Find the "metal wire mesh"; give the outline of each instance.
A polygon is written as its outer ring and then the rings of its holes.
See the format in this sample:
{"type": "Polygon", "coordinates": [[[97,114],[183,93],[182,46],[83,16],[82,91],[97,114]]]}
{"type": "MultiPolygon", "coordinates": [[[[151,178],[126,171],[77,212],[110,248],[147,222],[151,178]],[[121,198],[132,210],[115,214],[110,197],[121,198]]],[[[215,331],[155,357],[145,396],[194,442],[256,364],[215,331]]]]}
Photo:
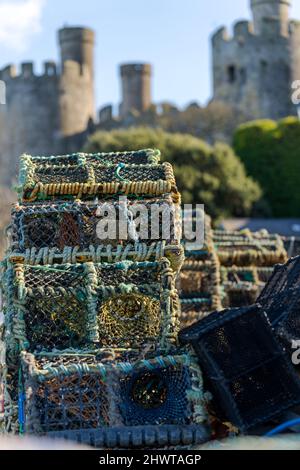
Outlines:
{"type": "Polygon", "coordinates": [[[218,404],[221,408],[224,417],[242,430],[246,430],[279,414],[285,410],[300,402],[300,380],[291,367],[290,359],[275,338],[270,324],[264,311],[258,305],[239,309],[228,310],[221,313],[214,313],[200,322],[180,332],[179,336],[182,343],[190,343],[194,348],[201,366],[205,371],[209,381],[210,387],[218,404]]]}

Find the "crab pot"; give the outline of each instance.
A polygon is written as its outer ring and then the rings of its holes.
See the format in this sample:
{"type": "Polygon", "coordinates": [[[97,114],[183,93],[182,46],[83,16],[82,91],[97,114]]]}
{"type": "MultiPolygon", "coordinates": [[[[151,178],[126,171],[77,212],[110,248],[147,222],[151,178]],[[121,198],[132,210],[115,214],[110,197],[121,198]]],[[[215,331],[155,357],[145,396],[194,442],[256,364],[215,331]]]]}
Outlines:
{"type": "Polygon", "coordinates": [[[22,202],[33,202],[43,200],[67,200],[71,198],[86,200],[92,200],[97,196],[105,197],[109,195],[127,195],[143,197],[159,196],[171,192],[177,203],[179,198],[172,167],[168,162],[160,164],[154,159],[154,163],[129,163],[110,157],[95,155],[79,154],[73,160],[69,157],[49,158],[25,156],[21,157],[20,168],[20,182],[19,189],[22,202]]]}
{"type": "Polygon", "coordinates": [[[199,363],[209,382],[208,386],[213,394],[217,404],[222,410],[223,416],[243,432],[278,415],[291,407],[300,403],[300,381],[293,369],[290,358],[276,339],[266,314],[259,306],[255,305],[250,307],[228,310],[214,313],[196,324],[180,332],[179,339],[182,344],[191,344],[197,354],[199,363]]]}
{"type": "Polygon", "coordinates": [[[22,382],[20,387],[23,391],[19,405],[21,409],[19,415],[24,417],[23,427],[27,433],[66,438],[90,444],[112,447],[125,446],[133,447],[159,445],[164,438],[164,445],[190,445],[205,441],[208,437],[204,404],[201,372],[199,368],[188,355],[161,356],[138,360],[127,353],[126,363],[110,355],[108,351],[99,351],[97,355],[68,356],[63,354],[58,357],[35,357],[27,352],[22,355],[22,382]]]}
{"type": "Polygon", "coordinates": [[[209,313],[221,308],[220,276],[219,271],[219,266],[213,252],[210,253],[208,259],[203,259],[202,255],[198,252],[191,251],[184,254],[188,257],[186,257],[179,275],[178,284],[178,289],[180,294],[181,308],[181,327],[185,327],[209,314],[209,313]]]}
{"type": "Polygon", "coordinates": [[[296,288],[285,289],[283,292],[274,296],[271,303],[265,307],[268,317],[272,319],[272,325],[279,339],[287,350],[292,354],[299,347],[295,344],[300,341],[300,287],[296,288]]]}
{"type": "Polygon", "coordinates": [[[132,151],[101,153],[90,154],[84,153],[75,153],[66,155],[48,156],[30,156],[26,155],[21,158],[31,161],[33,165],[48,168],[54,166],[60,165],[79,166],[87,162],[96,165],[101,165],[106,164],[106,165],[123,163],[124,164],[135,164],[139,165],[152,164],[158,164],[160,161],[160,151],[155,149],[143,149],[145,150],[132,151]]]}
{"type": "Polygon", "coordinates": [[[80,349],[94,345],[100,346],[129,347],[166,347],[175,342],[178,329],[178,318],[179,302],[174,283],[174,273],[170,267],[170,262],[165,258],[156,262],[137,262],[125,261],[117,263],[88,263],[59,265],[35,266],[20,264],[11,264],[8,276],[8,291],[13,289],[12,298],[6,318],[12,332],[16,350],[41,351],[62,350],[68,348],[80,349]]]}
{"type": "Polygon", "coordinates": [[[212,307],[212,302],[211,298],[201,297],[203,298],[188,298],[180,299],[181,310],[180,317],[180,324],[181,328],[185,328],[209,315],[214,309],[212,307]]]}
{"type": "Polygon", "coordinates": [[[300,312],[299,308],[300,290],[300,257],[295,257],[290,260],[284,265],[279,265],[275,267],[273,274],[258,299],[259,304],[264,308],[279,339],[291,354],[295,351],[294,342],[300,341],[300,312]]]}
{"type": "Polygon", "coordinates": [[[40,250],[45,248],[62,250],[66,247],[71,247],[81,251],[88,250],[90,246],[109,245],[115,247],[120,244],[124,245],[137,242],[149,245],[156,240],[162,240],[167,244],[178,244],[180,240],[180,231],[176,231],[180,224],[180,214],[178,205],[174,203],[170,195],[138,201],[121,197],[116,200],[112,199],[100,202],[72,202],[61,204],[47,202],[14,206],[12,213],[11,235],[12,239],[12,251],[20,254],[33,249],[40,250]],[[106,232],[111,227],[110,233],[106,232]]]}
{"type": "Polygon", "coordinates": [[[277,322],[278,316],[281,316],[281,310],[275,307],[278,300],[278,295],[282,295],[286,290],[293,289],[300,289],[300,257],[298,256],[289,260],[285,265],[279,265],[275,267],[273,274],[258,299],[258,303],[260,303],[267,312],[272,324],[277,322]]]}
{"type": "Polygon", "coordinates": [[[277,263],[286,262],[287,256],[282,239],[277,235],[272,235],[265,232],[256,232],[244,231],[239,232],[213,231],[213,238],[216,249],[221,265],[228,267],[235,266],[250,266],[265,267],[272,266],[277,263]]]}
{"type": "Polygon", "coordinates": [[[224,308],[233,308],[251,305],[255,303],[258,295],[263,286],[263,283],[259,281],[257,270],[255,267],[230,267],[232,268],[221,267],[221,283],[223,290],[224,296],[222,300],[222,304],[224,308]]]}

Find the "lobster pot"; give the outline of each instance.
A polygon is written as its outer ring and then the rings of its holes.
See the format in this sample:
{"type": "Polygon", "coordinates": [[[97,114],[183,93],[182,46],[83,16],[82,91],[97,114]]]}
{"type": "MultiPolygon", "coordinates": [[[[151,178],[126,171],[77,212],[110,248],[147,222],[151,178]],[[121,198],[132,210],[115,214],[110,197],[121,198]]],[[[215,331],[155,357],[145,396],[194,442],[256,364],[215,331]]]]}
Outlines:
{"type": "Polygon", "coordinates": [[[134,164],[138,165],[153,164],[158,164],[160,161],[160,151],[156,149],[143,149],[145,150],[117,152],[88,154],[86,153],[76,153],[67,155],[47,156],[34,156],[24,155],[20,158],[25,159],[41,167],[45,166],[45,167],[61,165],[78,166],[88,163],[95,166],[100,165],[107,165],[123,163],[124,164],[134,164]]]}
{"type": "Polygon", "coordinates": [[[218,261],[212,254],[209,260],[205,260],[201,259],[201,255],[190,252],[183,264],[179,277],[178,287],[180,295],[181,307],[181,327],[189,326],[193,322],[199,320],[211,312],[221,308],[220,275],[218,261]]]}
{"type": "Polygon", "coordinates": [[[278,337],[292,355],[298,347],[296,343],[300,340],[300,275],[300,256],[290,260],[285,266],[276,266],[273,275],[260,296],[258,301],[266,311],[278,337]]]}
{"type": "Polygon", "coordinates": [[[278,295],[284,293],[285,290],[290,289],[300,289],[300,257],[298,256],[289,260],[285,265],[279,265],[275,267],[273,274],[260,295],[258,301],[267,311],[271,322],[276,321],[278,312],[276,308],[274,310],[274,304],[276,303],[278,295]]]}
{"type": "Polygon", "coordinates": [[[77,199],[92,200],[97,196],[105,197],[109,195],[127,195],[143,197],[159,196],[168,193],[172,193],[174,200],[179,201],[179,194],[177,190],[172,167],[169,163],[160,164],[156,163],[125,163],[111,157],[107,159],[93,155],[79,154],[78,158],[70,161],[70,157],[62,157],[43,160],[43,158],[25,155],[21,157],[20,168],[19,191],[22,202],[33,202],[41,200],[67,200],[73,197],[77,199]]]}
{"type": "Polygon", "coordinates": [[[200,322],[180,332],[179,336],[181,343],[192,345],[198,357],[199,363],[209,381],[207,385],[213,394],[217,404],[221,409],[220,416],[225,420],[229,421],[241,430],[245,431],[276,416],[300,402],[300,382],[292,367],[290,358],[276,339],[266,314],[260,307],[255,306],[238,309],[226,310],[221,313],[214,313],[200,322]]]}
{"type": "Polygon", "coordinates": [[[265,231],[253,233],[249,231],[234,232],[218,231],[213,231],[213,239],[221,265],[228,267],[235,266],[248,266],[267,267],[287,261],[287,256],[282,239],[277,235],[272,235],[265,231]]]}
{"type": "Polygon", "coordinates": [[[99,245],[110,245],[115,248],[120,245],[143,243],[149,246],[155,241],[163,241],[167,245],[178,245],[180,241],[181,222],[179,205],[174,203],[170,195],[154,197],[143,200],[129,199],[121,196],[116,200],[112,199],[99,202],[78,202],[59,204],[50,202],[21,205],[17,204],[12,211],[11,233],[12,241],[12,251],[21,254],[29,250],[39,250],[47,248],[51,249],[56,248],[61,251],[67,246],[82,251],[88,250],[91,244],[96,250],[99,245]]]}
{"type": "Polygon", "coordinates": [[[204,207],[200,207],[194,211],[184,210],[183,215],[183,220],[185,228],[185,235],[189,235],[190,238],[193,233],[197,235],[194,240],[189,240],[187,237],[183,238],[182,243],[187,253],[187,256],[191,259],[202,260],[206,261],[211,259],[211,255],[214,253],[213,234],[211,223],[211,219],[204,211],[204,207]],[[191,243],[195,241],[194,246],[191,243]]]}
{"type": "Polygon", "coordinates": [[[20,264],[11,264],[6,274],[7,292],[13,291],[10,297],[6,322],[13,334],[13,350],[50,351],[54,349],[81,348],[95,344],[104,346],[127,347],[166,347],[175,341],[178,328],[178,314],[179,302],[174,283],[174,273],[167,258],[154,262],[137,262],[125,261],[117,263],[104,263],[98,264],[90,263],[59,265],[35,266],[20,264]]]}
{"type": "Polygon", "coordinates": [[[272,320],[272,325],[275,330],[277,336],[287,350],[289,351],[290,355],[296,354],[296,360],[295,365],[298,363],[297,358],[298,360],[297,352],[299,348],[300,340],[300,287],[292,289],[287,289],[280,294],[276,295],[271,306],[266,309],[268,315],[272,320]]]}
{"type": "Polygon", "coordinates": [[[251,267],[237,267],[235,266],[230,268],[221,267],[221,283],[224,296],[222,300],[223,307],[230,308],[240,307],[254,304],[268,279],[269,279],[274,269],[265,267],[261,268],[251,267]]]}
{"type": "Polygon", "coordinates": [[[211,313],[213,309],[212,308],[211,299],[202,297],[198,299],[194,298],[189,299],[187,298],[180,300],[181,307],[180,320],[180,324],[181,328],[185,328],[198,321],[203,319],[211,313]]]}
{"type": "Polygon", "coordinates": [[[205,425],[206,417],[201,373],[199,368],[188,355],[159,356],[137,361],[128,354],[125,362],[120,362],[120,358],[109,357],[107,353],[99,351],[96,355],[81,355],[77,357],[65,355],[51,358],[22,353],[22,375],[20,387],[23,391],[19,400],[21,423],[27,433],[44,434],[53,437],[63,437],[93,445],[113,447],[135,447],[160,444],[167,445],[193,444],[205,441],[208,437],[208,431],[205,425]]]}

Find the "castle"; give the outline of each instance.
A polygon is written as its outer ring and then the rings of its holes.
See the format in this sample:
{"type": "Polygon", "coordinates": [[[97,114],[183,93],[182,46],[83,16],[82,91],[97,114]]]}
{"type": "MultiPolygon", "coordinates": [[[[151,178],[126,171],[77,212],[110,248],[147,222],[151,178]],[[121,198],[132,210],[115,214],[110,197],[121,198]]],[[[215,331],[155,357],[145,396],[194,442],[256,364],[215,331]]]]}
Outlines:
{"type": "MultiPolygon", "coordinates": [[[[96,118],[94,96],[94,50],[95,34],[91,29],[79,27],[65,27],[58,32],[61,59],[59,65],[49,61],[44,64],[44,74],[36,76],[32,63],[22,63],[20,73],[11,65],[0,71],[0,77],[6,84],[6,106],[0,106],[0,184],[10,184],[15,176],[18,156],[25,152],[35,155],[60,154],[70,153],[82,148],[89,134],[97,128],[106,129],[122,126],[143,124],[157,125],[158,108],[152,103],[151,90],[152,66],[144,63],[120,65],[122,100],[117,118],[113,114],[113,105],[108,105],[102,108],[96,118]]],[[[297,110],[291,99],[292,93],[291,82],[300,79],[300,21],[291,21],[289,15],[290,0],[250,0],[254,22],[240,21],[235,24],[232,38],[223,26],[212,37],[213,79],[213,94],[212,103],[223,103],[238,109],[245,120],[260,118],[271,118],[276,119],[296,114],[297,110]]],[[[183,118],[180,110],[167,103],[162,103],[159,109],[183,118]]]]}
{"type": "Polygon", "coordinates": [[[292,21],[289,16],[290,0],[251,0],[251,8],[254,22],[242,21],[235,23],[232,38],[224,27],[218,29],[212,38],[213,80],[213,100],[225,102],[232,105],[237,105],[238,109],[242,111],[247,119],[266,118],[278,119],[290,115],[296,114],[296,108],[291,99],[292,93],[292,81],[300,79],[300,21],[292,21]]]}
{"type": "Polygon", "coordinates": [[[36,155],[66,153],[78,150],[83,144],[95,118],[94,104],[94,62],[93,57],[95,36],[92,30],[79,27],[68,27],[60,30],[58,34],[61,60],[59,65],[53,62],[45,62],[43,74],[38,76],[34,73],[33,63],[23,63],[19,74],[14,66],[10,65],[1,70],[0,77],[6,84],[6,106],[0,106],[0,162],[1,166],[0,183],[9,185],[16,174],[17,159],[22,153],[26,152],[36,155]]]}
{"type": "MultiPolygon", "coordinates": [[[[16,173],[18,156],[25,152],[35,155],[64,154],[78,151],[84,144],[89,134],[94,131],[97,120],[95,112],[94,85],[94,52],[95,34],[91,29],[80,27],[64,27],[58,31],[58,39],[60,50],[60,63],[44,62],[44,71],[42,75],[35,75],[33,63],[22,63],[19,74],[12,64],[0,70],[0,79],[6,84],[6,106],[0,106],[0,184],[10,185],[16,173]]],[[[120,118],[125,118],[134,110],[145,112],[151,105],[151,64],[125,64],[120,67],[120,72],[122,80],[122,102],[120,106],[120,118]]],[[[100,109],[99,119],[106,121],[112,119],[112,105],[100,109]]]]}

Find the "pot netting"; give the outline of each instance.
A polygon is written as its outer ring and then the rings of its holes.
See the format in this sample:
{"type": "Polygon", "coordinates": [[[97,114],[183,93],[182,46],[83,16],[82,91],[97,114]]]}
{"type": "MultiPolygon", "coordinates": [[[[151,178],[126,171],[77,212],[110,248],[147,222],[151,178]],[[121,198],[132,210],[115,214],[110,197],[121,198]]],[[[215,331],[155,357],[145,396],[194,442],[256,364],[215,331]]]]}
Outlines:
{"type": "Polygon", "coordinates": [[[300,256],[292,259],[285,265],[276,267],[273,274],[265,287],[258,300],[267,313],[270,320],[278,336],[283,342],[284,346],[292,353],[296,350],[293,347],[293,342],[299,341],[300,337],[300,311],[299,307],[300,291],[300,256]]]}
{"type": "Polygon", "coordinates": [[[51,431],[57,431],[67,429],[80,429],[95,428],[107,425],[108,404],[106,386],[104,381],[98,374],[91,374],[75,375],[68,377],[58,377],[45,381],[35,389],[35,411],[38,412],[39,418],[40,431],[44,432],[51,431]]]}
{"type": "Polygon", "coordinates": [[[157,341],[161,331],[161,305],[160,300],[141,293],[126,294],[113,296],[107,300],[101,302],[98,309],[98,320],[100,341],[102,345],[123,344],[129,343],[131,345],[141,345],[146,341],[157,341]]]}
{"type": "Polygon", "coordinates": [[[172,244],[178,242],[180,235],[179,229],[180,219],[179,207],[175,206],[170,196],[138,201],[134,200],[110,200],[96,204],[80,203],[53,204],[47,203],[21,206],[17,205],[12,214],[12,250],[22,252],[28,249],[55,248],[62,250],[66,247],[75,247],[81,250],[88,249],[90,245],[96,246],[108,244],[114,245],[138,242],[150,244],[155,240],[163,240],[167,243],[172,244]]]}
{"type": "Polygon", "coordinates": [[[175,424],[180,425],[204,422],[206,418],[200,372],[196,365],[191,365],[186,356],[170,356],[152,357],[139,362],[97,361],[96,356],[60,357],[59,364],[53,359],[40,358],[36,359],[30,355],[23,355],[22,380],[24,389],[23,402],[18,404],[23,410],[25,429],[29,432],[42,433],[56,431],[78,429],[88,429],[122,425],[132,427],[138,426],[175,424]],[[191,391],[197,390],[197,398],[191,391]]]}
{"type": "Polygon", "coordinates": [[[154,368],[150,370],[142,369],[132,374],[121,378],[120,383],[120,391],[121,401],[120,408],[123,419],[125,425],[132,426],[156,424],[188,424],[191,413],[187,396],[187,391],[191,386],[191,382],[189,372],[187,367],[170,367],[166,368],[154,368]]]}
{"type": "Polygon", "coordinates": [[[56,163],[55,159],[46,164],[29,156],[23,156],[21,162],[19,191],[23,200],[29,202],[56,198],[58,200],[67,199],[71,196],[80,199],[91,200],[97,195],[118,194],[154,196],[172,192],[178,201],[179,195],[176,186],[172,166],[167,163],[159,164],[155,163],[147,164],[108,163],[104,164],[96,159],[88,159],[84,157],[78,162],[74,164],[56,163]]]}
{"type": "Polygon", "coordinates": [[[290,359],[275,338],[265,312],[256,306],[234,309],[215,313],[194,325],[180,332],[180,339],[182,343],[190,343],[196,352],[201,367],[205,370],[209,385],[217,404],[222,410],[223,416],[242,430],[246,430],[279,414],[285,410],[300,402],[300,382],[291,365],[290,359]]]}
{"type": "Polygon", "coordinates": [[[41,166],[64,165],[71,165],[76,166],[81,165],[87,162],[97,165],[101,164],[106,165],[122,163],[129,164],[144,164],[159,163],[160,159],[160,151],[153,149],[145,149],[145,150],[121,152],[99,153],[92,154],[80,153],[76,153],[67,155],[49,156],[51,157],[35,156],[33,157],[27,156],[33,164],[41,166]]]}
{"type": "Polygon", "coordinates": [[[12,303],[12,322],[15,343],[20,345],[21,349],[36,351],[72,348],[80,349],[84,346],[95,344],[109,346],[122,346],[126,347],[150,345],[166,345],[175,341],[178,325],[178,299],[174,284],[174,273],[170,267],[170,263],[165,258],[158,262],[123,262],[112,264],[107,263],[97,264],[91,263],[43,266],[13,265],[15,298],[12,303]]]}
{"type": "Polygon", "coordinates": [[[276,319],[278,311],[272,307],[276,304],[277,295],[282,294],[285,290],[290,289],[300,289],[300,257],[290,259],[285,265],[279,265],[275,267],[273,274],[258,299],[258,303],[259,303],[265,308],[272,323],[277,320],[276,319]]]}
{"type": "Polygon", "coordinates": [[[224,266],[230,267],[234,265],[237,266],[256,266],[267,267],[282,262],[286,262],[287,256],[282,239],[276,235],[271,235],[265,232],[254,232],[246,231],[236,232],[218,231],[213,231],[213,238],[214,242],[220,262],[224,266]]]}
{"type": "Polygon", "coordinates": [[[20,313],[25,323],[25,346],[28,342],[31,351],[57,348],[80,347],[88,338],[88,319],[87,294],[85,286],[86,273],[83,265],[57,265],[50,267],[24,266],[24,282],[23,286],[26,291],[24,302],[19,292],[24,309],[20,313]]]}

